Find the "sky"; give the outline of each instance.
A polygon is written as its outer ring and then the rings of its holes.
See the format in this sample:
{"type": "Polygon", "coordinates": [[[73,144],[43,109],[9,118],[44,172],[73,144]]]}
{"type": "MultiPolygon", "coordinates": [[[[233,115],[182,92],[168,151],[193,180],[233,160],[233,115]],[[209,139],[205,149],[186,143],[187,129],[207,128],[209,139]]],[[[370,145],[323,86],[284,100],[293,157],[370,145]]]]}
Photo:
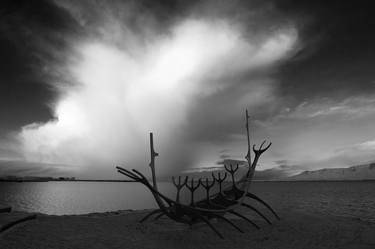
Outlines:
{"type": "Polygon", "coordinates": [[[265,139],[273,142],[271,147],[262,157],[257,170],[276,168],[296,173],[305,170],[351,166],[375,160],[375,70],[375,20],[371,12],[370,1],[297,1],[289,0],[267,1],[90,1],[51,0],[34,3],[27,1],[3,1],[0,5],[0,54],[2,58],[0,77],[0,175],[64,175],[85,178],[110,179],[119,177],[114,168],[118,165],[147,172],[149,160],[149,132],[154,132],[155,148],[160,155],[157,159],[157,172],[161,175],[171,175],[185,170],[221,166],[225,159],[243,160],[246,153],[245,109],[250,110],[251,143],[259,144],[265,139]]]}

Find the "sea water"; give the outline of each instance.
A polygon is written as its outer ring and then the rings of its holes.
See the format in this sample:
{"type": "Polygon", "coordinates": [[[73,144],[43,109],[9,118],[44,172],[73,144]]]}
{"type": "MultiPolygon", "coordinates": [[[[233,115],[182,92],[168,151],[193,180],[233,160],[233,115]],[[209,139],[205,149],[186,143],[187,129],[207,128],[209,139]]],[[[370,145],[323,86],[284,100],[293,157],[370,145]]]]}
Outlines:
{"type": "MultiPolygon", "coordinates": [[[[0,182],[0,203],[12,206],[14,210],[60,215],[69,214],[82,214],[96,212],[102,212],[131,209],[144,209],[155,208],[156,204],[150,192],[142,185],[138,183],[116,182],[52,182],[0,182]]],[[[291,210],[312,213],[317,213],[350,217],[375,222],[375,181],[344,181],[340,182],[252,182],[251,191],[265,200],[276,210],[291,210]]],[[[159,190],[171,198],[175,197],[175,188],[171,183],[159,182],[159,190]]],[[[182,193],[184,202],[189,202],[189,194],[185,189],[182,193]]]]}

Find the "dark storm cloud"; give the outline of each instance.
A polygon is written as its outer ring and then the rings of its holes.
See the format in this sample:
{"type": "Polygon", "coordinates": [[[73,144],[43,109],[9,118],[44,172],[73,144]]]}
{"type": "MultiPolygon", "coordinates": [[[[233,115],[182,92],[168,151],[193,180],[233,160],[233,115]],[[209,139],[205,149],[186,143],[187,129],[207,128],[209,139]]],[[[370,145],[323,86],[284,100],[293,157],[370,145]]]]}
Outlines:
{"type": "Polygon", "coordinates": [[[341,100],[349,96],[361,94],[367,95],[375,92],[374,72],[373,67],[375,63],[375,32],[375,20],[373,14],[373,1],[275,1],[276,5],[283,11],[298,18],[305,18],[305,23],[300,29],[301,38],[305,47],[292,59],[283,65],[280,77],[282,84],[279,90],[281,95],[290,97],[298,101],[320,97],[326,97],[341,100]]]}
{"type": "Polygon", "coordinates": [[[242,160],[228,159],[224,159],[215,163],[218,165],[231,165],[236,166],[234,165],[242,166],[247,165],[247,161],[242,160]]]}
{"type": "Polygon", "coordinates": [[[0,18],[0,52],[2,59],[0,74],[0,112],[2,121],[0,124],[1,138],[7,132],[11,130],[17,130],[22,126],[32,122],[45,121],[51,119],[51,114],[47,105],[52,101],[55,95],[53,90],[45,83],[55,76],[49,69],[48,65],[52,62],[61,61],[65,59],[64,52],[67,48],[67,37],[75,30],[75,23],[68,13],[55,5],[50,1],[38,1],[34,2],[26,1],[3,1],[0,5],[1,9],[0,18]]]}
{"type": "Polygon", "coordinates": [[[225,159],[230,158],[230,155],[226,154],[221,154],[220,157],[220,159],[225,159]]]}

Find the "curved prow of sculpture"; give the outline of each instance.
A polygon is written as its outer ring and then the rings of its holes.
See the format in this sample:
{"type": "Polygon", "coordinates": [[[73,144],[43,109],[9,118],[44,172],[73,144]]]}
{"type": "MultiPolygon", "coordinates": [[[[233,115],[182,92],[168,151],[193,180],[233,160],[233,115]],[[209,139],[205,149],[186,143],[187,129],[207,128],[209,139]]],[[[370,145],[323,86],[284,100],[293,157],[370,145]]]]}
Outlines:
{"type": "Polygon", "coordinates": [[[245,128],[246,126],[247,146],[248,144],[247,153],[245,159],[247,160],[248,170],[246,174],[238,181],[241,185],[240,189],[244,191],[244,192],[248,192],[249,188],[250,188],[250,184],[254,175],[257,164],[260,157],[265,151],[269,149],[272,144],[271,141],[264,149],[263,147],[266,141],[265,139],[257,150],[255,147],[255,143],[252,148],[252,149],[255,155],[253,162],[251,159],[251,150],[249,122],[250,117],[248,113],[248,110],[246,108],[246,121],[245,128]]]}

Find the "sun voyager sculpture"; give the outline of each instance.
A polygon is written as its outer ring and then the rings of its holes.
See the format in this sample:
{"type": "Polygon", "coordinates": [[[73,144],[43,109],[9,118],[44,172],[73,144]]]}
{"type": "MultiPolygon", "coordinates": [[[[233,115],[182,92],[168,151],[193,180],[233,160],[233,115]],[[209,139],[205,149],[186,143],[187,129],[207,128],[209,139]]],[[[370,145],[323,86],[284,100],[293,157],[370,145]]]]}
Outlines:
{"type": "Polygon", "coordinates": [[[177,190],[175,200],[172,199],[159,192],[156,179],[155,170],[155,159],[158,155],[153,146],[153,133],[150,133],[150,141],[151,161],[149,165],[151,169],[152,179],[152,183],[140,172],[134,169],[130,170],[117,166],[117,171],[131,179],[130,182],[137,182],[146,186],[151,192],[157,203],[159,208],[152,211],[145,216],[140,222],[143,222],[152,216],[158,214],[155,219],[166,216],[177,222],[191,225],[199,223],[206,223],[220,238],[224,238],[221,232],[210,222],[214,219],[221,220],[227,223],[240,232],[243,233],[242,229],[224,215],[230,214],[238,217],[246,221],[257,229],[261,228],[250,219],[244,215],[238,212],[239,207],[244,207],[253,211],[269,224],[273,224],[263,213],[253,206],[245,202],[246,198],[253,199],[261,204],[270,211],[278,219],[279,217],[269,204],[256,195],[250,192],[250,188],[257,164],[262,154],[269,149],[272,143],[265,146],[266,141],[262,142],[258,149],[253,144],[254,159],[251,158],[251,149],[249,129],[249,116],[246,109],[246,122],[247,142],[248,148],[245,158],[247,162],[247,171],[237,182],[235,175],[239,167],[231,165],[225,165],[226,174],[220,175],[222,173],[212,174],[212,179],[199,180],[190,179],[186,176],[183,180],[179,175],[178,180],[172,177],[172,181],[177,190]],[[190,204],[185,204],[180,201],[180,192],[184,186],[190,191],[190,204]],[[206,196],[199,200],[194,200],[194,193],[199,187],[203,187],[205,191],[206,196]],[[222,185],[226,179],[229,172],[232,184],[226,187],[222,185]],[[215,193],[209,192],[216,183],[219,190],[215,193]]]}

